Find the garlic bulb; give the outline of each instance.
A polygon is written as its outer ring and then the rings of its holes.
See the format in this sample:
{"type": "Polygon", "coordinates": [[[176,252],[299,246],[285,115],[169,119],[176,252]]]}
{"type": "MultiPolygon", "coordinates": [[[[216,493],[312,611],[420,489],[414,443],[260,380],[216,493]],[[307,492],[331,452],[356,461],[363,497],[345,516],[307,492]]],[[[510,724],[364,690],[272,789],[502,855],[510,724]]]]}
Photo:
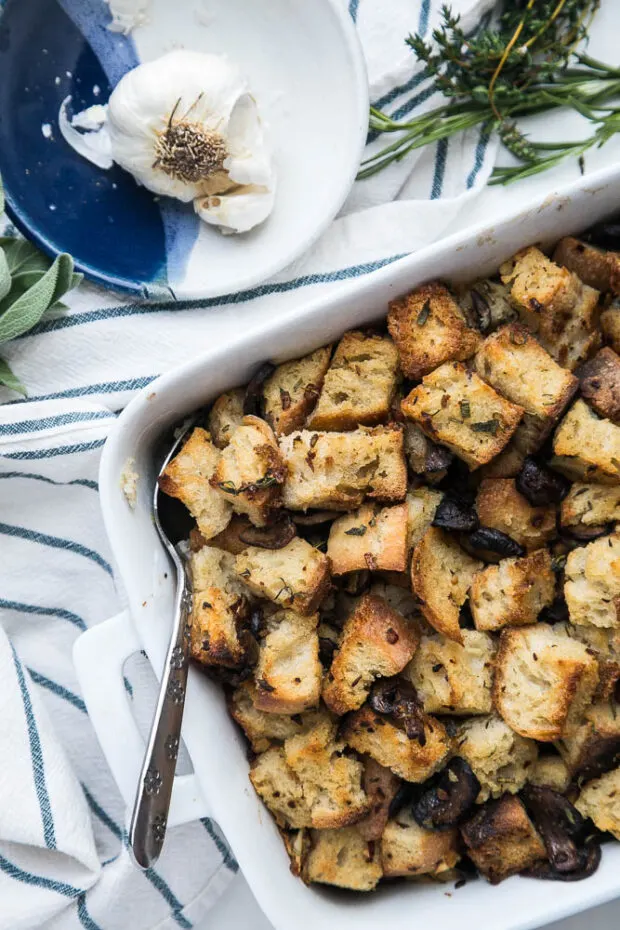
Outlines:
{"type": "Polygon", "coordinates": [[[156,194],[174,197],[184,202],[192,201],[199,216],[207,222],[223,227],[223,231],[244,232],[264,221],[274,207],[275,176],[256,103],[240,73],[223,57],[182,50],[177,50],[135,68],[123,77],[110,97],[106,129],[110,139],[112,160],[135,176],[137,181],[156,194]]]}

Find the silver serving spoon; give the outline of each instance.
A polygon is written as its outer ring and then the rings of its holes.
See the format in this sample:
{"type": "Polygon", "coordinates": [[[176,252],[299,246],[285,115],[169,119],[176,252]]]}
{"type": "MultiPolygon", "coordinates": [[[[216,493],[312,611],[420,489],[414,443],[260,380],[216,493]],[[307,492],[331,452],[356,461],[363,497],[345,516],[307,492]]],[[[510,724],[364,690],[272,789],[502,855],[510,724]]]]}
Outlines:
{"type": "Polygon", "coordinates": [[[160,537],[173,563],[176,576],[175,608],[170,642],[162,675],[158,700],[140,777],[129,832],[129,848],[134,861],[141,869],[148,869],[157,861],[163,847],[178,753],[185,699],[190,647],[192,587],[187,557],[188,513],[181,504],[160,491],[159,479],[172,458],[176,455],[195,423],[194,419],[186,423],[167,454],[158,474],[153,497],[153,518],[160,537]]]}

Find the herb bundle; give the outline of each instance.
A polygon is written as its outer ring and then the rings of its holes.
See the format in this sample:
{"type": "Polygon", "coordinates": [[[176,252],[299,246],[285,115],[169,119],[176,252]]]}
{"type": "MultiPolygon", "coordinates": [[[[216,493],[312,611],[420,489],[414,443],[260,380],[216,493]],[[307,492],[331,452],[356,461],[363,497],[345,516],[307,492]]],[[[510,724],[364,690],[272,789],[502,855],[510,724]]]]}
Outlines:
{"type": "MultiPolygon", "coordinates": [[[[53,263],[33,246],[22,238],[0,237],[0,345],[31,330],[49,309],[63,309],[61,298],[82,281],[82,275],[74,273],[73,259],[67,254],[60,254],[53,263]]],[[[13,373],[6,361],[0,358],[0,384],[26,396],[26,390],[13,373]]],[[[2,183],[0,178],[0,219],[4,211],[4,197],[2,183]]]]}
{"type": "Polygon", "coordinates": [[[370,130],[374,133],[396,133],[396,140],[363,162],[358,179],[369,177],[418,148],[478,126],[499,134],[501,141],[520,163],[514,166],[496,168],[490,183],[507,183],[548,169],[569,156],[581,158],[588,149],[603,144],[620,129],[620,108],[610,102],[620,96],[620,70],[574,50],[586,37],[601,0],[507,0],[493,26],[482,26],[467,35],[447,5],[442,8],[442,23],[433,33],[432,45],[417,34],[406,40],[437,89],[448,99],[446,103],[409,121],[400,122],[371,107],[370,130]],[[592,133],[585,138],[574,142],[536,142],[527,137],[518,126],[517,118],[556,110],[563,107],[575,110],[592,123],[592,133]]]}

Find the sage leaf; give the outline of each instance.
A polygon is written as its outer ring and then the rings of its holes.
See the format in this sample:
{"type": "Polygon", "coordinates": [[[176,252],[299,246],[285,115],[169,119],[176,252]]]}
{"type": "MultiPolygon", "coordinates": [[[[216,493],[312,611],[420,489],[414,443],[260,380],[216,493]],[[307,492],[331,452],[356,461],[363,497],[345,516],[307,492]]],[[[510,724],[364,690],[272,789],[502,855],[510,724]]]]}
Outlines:
{"type": "Polygon", "coordinates": [[[39,281],[15,299],[10,294],[0,305],[0,343],[10,340],[32,329],[40,320],[45,312],[61,298],[71,284],[73,273],[73,259],[67,254],[60,254],[52,265],[42,276],[39,281]]]}
{"type": "Polygon", "coordinates": [[[50,267],[51,261],[33,245],[25,239],[13,237],[1,237],[0,242],[0,247],[4,249],[11,274],[15,276],[23,272],[34,271],[44,273],[50,267]]]}
{"type": "Polygon", "coordinates": [[[2,301],[10,292],[12,284],[12,279],[7,260],[5,255],[2,249],[0,249],[0,301],[2,301]]]}
{"type": "Polygon", "coordinates": [[[27,393],[25,388],[14,374],[6,361],[0,358],[0,384],[27,397],[27,393]]]}

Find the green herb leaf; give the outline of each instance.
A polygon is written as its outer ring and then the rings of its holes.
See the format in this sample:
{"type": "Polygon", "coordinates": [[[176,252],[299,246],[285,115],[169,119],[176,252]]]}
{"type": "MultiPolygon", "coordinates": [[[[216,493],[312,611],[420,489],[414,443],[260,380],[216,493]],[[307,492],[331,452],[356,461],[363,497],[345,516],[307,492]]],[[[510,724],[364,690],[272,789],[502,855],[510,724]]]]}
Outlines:
{"type": "Polygon", "coordinates": [[[12,279],[7,260],[5,255],[2,249],[0,249],[0,301],[2,301],[9,293],[11,289],[12,279]]]}
{"type": "Polygon", "coordinates": [[[356,536],[364,536],[368,528],[364,525],[357,527],[353,527],[345,532],[345,535],[356,536]]]}
{"type": "Polygon", "coordinates": [[[461,415],[463,419],[468,419],[471,414],[470,403],[467,401],[460,401],[460,407],[461,415]]]}
{"type": "Polygon", "coordinates": [[[71,284],[73,277],[73,261],[70,255],[63,254],[58,256],[50,268],[42,276],[38,282],[16,298],[10,293],[0,304],[0,343],[10,340],[32,329],[40,320],[45,312],[65,294],[71,284]]]}
{"type": "Polygon", "coordinates": [[[472,431],[480,433],[489,433],[495,436],[499,428],[500,422],[496,417],[487,421],[482,421],[470,424],[472,431]]]}
{"type": "Polygon", "coordinates": [[[6,361],[0,358],[0,384],[24,396],[27,396],[26,389],[12,371],[6,361]]]}
{"type": "Polygon", "coordinates": [[[417,325],[421,327],[425,325],[429,317],[430,313],[430,299],[427,299],[423,305],[419,313],[416,321],[417,325]]]}

